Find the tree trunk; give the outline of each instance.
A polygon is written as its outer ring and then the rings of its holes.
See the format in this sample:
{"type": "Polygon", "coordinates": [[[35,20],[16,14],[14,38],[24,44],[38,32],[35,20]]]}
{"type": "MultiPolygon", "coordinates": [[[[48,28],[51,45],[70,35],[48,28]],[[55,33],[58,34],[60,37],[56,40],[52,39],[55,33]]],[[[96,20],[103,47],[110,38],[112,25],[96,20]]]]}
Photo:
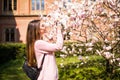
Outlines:
{"type": "Polygon", "coordinates": [[[111,65],[109,60],[106,60],[106,72],[108,77],[112,77],[113,71],[113,66],[111,65]]]}

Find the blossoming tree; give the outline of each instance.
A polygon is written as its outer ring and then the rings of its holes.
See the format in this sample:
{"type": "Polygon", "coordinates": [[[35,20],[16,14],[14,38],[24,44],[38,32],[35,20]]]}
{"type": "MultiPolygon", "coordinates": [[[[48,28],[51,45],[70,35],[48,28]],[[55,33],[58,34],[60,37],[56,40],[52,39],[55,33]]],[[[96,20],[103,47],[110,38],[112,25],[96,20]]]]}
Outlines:
{"type": "Polygon", "coordinates": [[[120,0],[82,0],[78,2],[77,1],[71,2],[70,2],[67,0],[63,0],[61,1],[55,1],[51,7],[49,8],[52,10],[47,16],[44,20],[45,20],[46,27],[47,26],[52,26],[53,32],[54,34],[55,32],[56,23],[57,24],[62,23],[62,24],[64,27],[64,33],[66,36],[67,34],[66,39],[68,39],[68,36],[76,36],[78,41],[84,40],[84,42],[86,42],[90,41],[90,43],[93,43],[101,40],[102,44],[97,46],[103,48],[99,50],[96,50],[96,53],[102,56],[106,59],[106,70],[108,73],[112,73],[113,72],[113,68],[117,66],[120,66],[120,28],[120,0]]]}

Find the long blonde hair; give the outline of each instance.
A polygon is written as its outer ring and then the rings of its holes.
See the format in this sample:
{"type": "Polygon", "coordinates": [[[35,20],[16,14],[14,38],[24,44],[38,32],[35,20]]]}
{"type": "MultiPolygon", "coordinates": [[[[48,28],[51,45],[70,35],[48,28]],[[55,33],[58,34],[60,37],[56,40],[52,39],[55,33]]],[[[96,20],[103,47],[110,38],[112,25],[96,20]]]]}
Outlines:
{"type": "Polygon", "coordinates": [[[36,40],[40,39],[40,20],[35,20],[31,21],[28,25],[26,39],[26,51],[27,49],[26,53],[27,51],[27,55],[28,65],[31,66],[36,66],[36,60],[34,48],[34,44],[36,40]]]}

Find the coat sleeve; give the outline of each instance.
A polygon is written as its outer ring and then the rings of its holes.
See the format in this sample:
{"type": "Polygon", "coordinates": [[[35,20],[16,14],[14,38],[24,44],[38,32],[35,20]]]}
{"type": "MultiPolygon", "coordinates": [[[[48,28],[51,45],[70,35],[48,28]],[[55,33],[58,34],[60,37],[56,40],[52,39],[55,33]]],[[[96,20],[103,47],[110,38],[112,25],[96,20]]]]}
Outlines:
{"type": "Polygon", "coordinates": [[[57,39],[56,43],[51,43],[41,40],[36,41],[35,46],[36,44],[37,49],[42,50],[40,51],[53,52],[59,50],[61,50],[63,46],[63,36],[60,31],[59,33],[58,31],[57,35],[57,39]]]}

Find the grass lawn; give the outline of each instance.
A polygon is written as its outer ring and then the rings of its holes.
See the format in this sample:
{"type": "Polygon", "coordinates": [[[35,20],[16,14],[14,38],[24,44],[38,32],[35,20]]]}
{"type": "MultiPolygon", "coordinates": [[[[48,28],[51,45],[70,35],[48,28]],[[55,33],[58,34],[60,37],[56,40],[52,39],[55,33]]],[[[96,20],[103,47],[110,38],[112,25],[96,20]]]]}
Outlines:
{"type": "Polygon", "coordinates": [[[21,68],[23,61],[24,60],[20,59],[18,60],[12,60],[7,63],[6,63],[2,65],[0,65],[0,71],[1,69],[0,74],[0,80],[29,80],[22,70],[22,66],[21,68]]]}
{"type": "MultiPolygon", "coordinates": [[[[57,62],[59,70],[59,75],[60,79],[58,80],[103,80],[103,78],[100,78],[105,76],[105,74],[101,74],[104,72],[104,67],[102,63],[104,61],[101,57],[97,56],[96,56],[92,55],[94,56],[84,57],[81,59],[83,60],[79,60],[78,57],[75,56],[75,57],[58,58],[57,57],[57,62]]],[[[29,80],[25,74],[22,70],[23,59],[19,59],[15,60],[12,60],[7,63],[3,64],[0,64],[0,80],[29,80]]],[[[109,80],[111,79],[106,79],[109,80]]],[[[106,80],[105,78],[104,80],[106,80]]]]}

